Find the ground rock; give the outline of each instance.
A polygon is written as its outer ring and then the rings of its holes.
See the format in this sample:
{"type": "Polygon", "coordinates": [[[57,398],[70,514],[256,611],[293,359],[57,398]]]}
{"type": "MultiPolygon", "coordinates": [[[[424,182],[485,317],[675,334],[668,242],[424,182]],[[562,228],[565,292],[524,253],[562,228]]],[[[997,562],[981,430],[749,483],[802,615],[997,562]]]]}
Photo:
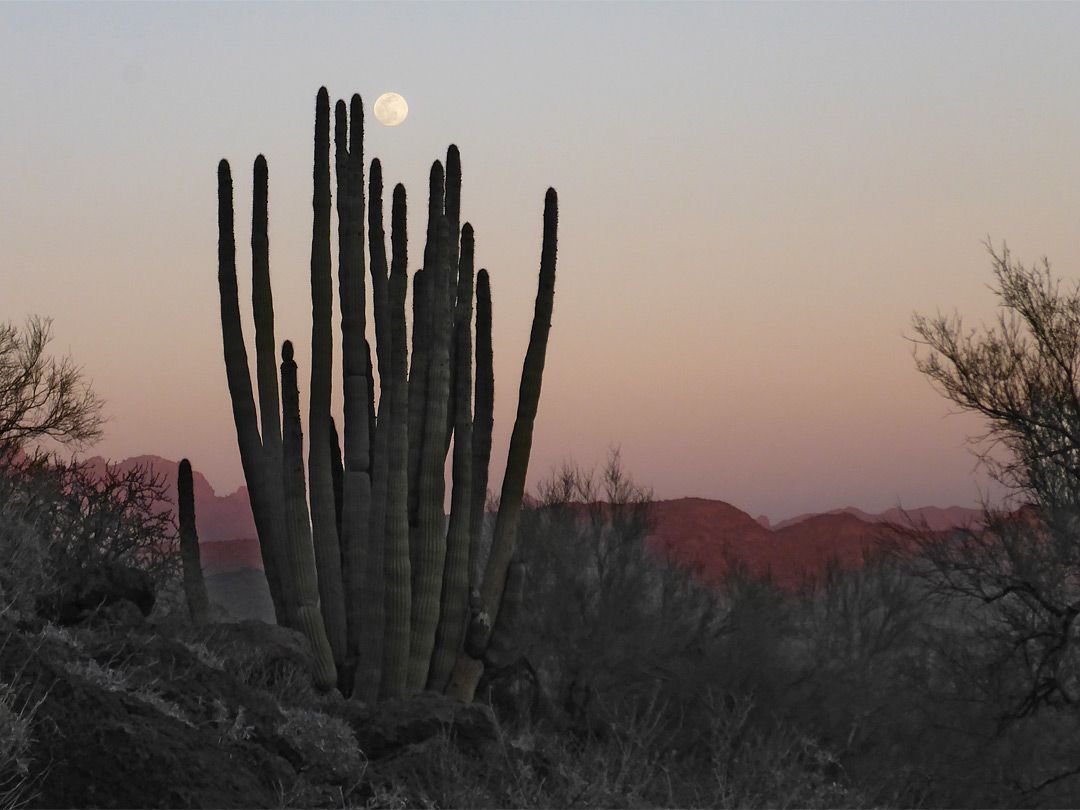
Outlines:
{"type": "Polygon", "coordinates": [[[313,684],[314,658],[310,643],[303,632],[253,619],[232,623],[210,624],[200,636],[208,648],[224,655],[257,673],[264,686],[273,686],[289,679],[299,679],[313,684]]]}
{"type": "Polygon", "coordinates": [[[289,760],[289,745],[275,734],[281,714],[269,700],[262,701],[238,684],[231,675],[207,665],[180,641],[127,633],[110,637],[86,631],[80,636],[50,634],[30,638],[1,626],[4,652],[0,659],[0,680],[10,684],[18,705],[35,706],[29,769],[39,792],[29,807],[280,807],[280,791],[295,782],[296,768],[289,760]]]}
{"type": "Polygon", "coordinates": [[[478,703],[467,703],[434,693],[426,692],[411,697],[386,700],[371,707],[356,701],[342,701],[335,709],[355,732],[360,748],[370,761],[392,755],[406,748],[421,744],[447,731],[462,750],[481,751],[497,738],[497,726],[494,715],[488,706],[478,703]]]}

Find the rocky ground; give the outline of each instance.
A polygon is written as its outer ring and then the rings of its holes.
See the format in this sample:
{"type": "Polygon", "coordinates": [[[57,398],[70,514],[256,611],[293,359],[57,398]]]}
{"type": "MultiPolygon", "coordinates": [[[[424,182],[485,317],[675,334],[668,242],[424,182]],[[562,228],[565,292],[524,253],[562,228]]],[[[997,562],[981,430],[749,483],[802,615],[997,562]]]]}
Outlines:
{"type": "Polygon", "coordinates": [[[527,666],[508,666],[484,685],[483,699],[467,704],[430,693],[371,706],[312,688],[307,641],[298,633],[254,620],[214,624],[199,630],[183,622],[150,622],[130,603],[119,602],[66,627],[42,619],[0,614],[0,809],[20,807],[271,807],[441,807],[868,806],[868,799],[843,784],[829,755],[778,728],[775,735],[747,740],[743,706],[718,707],[718,737],[699,751],[674,744],[659,715],[629,724],[585,722],[546,700],[527,666]]]}
{"type": "Polygon", "coordinates": [[[490,707],[462,704],[432,695],[368,707],[334,694],[316,694],[307,673],[309,651],[302,635],[254,620],[171,634],[143,622],[101,617],[86,626],[63,628],[37,621],[20,622],[0,617],[0,680],[9,685],[16,704],[30,715],[30,744],[21,759],[24,797],[30,807],[255,807],[364,805],[395,793],[391,777],[402,759],[437,738],[452,740],[459,749],[480,751],[497,739],[497,726],[490,707]]]}

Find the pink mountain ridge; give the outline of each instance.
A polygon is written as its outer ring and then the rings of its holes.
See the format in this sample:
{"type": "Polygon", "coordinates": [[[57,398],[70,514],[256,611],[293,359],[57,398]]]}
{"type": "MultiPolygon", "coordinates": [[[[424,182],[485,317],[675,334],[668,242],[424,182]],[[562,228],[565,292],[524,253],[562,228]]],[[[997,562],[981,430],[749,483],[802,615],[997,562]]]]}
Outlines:
{"type": "MultiPolygon", "coordinates": [[[[697,498],[656,501],[652,506],[655,530],[647,541],[659,552],[694,571],[703,581],[720,581],[734,560],[756,574],[768,572],[782,585],[796,587],[808,576],[819,574],[831,559],[846,568],[858,568],[892,527],[921,528],[934,532],[979,527],[981,511],[960,507],[927,507],[911,510],[891,509],[880,514],[869,514],[852,506],[819,514],[806,514],[772,525],[766,517],[755,518],[724,501],[697,498]]],[[[202,474],[193,470],[193,484],[197,527],[204,570],[210,575],[240,569],[263,568],[246,487],[227,495],[219,497],[202,474]]],[[[178,462],[147,454],[118,462],[121,472],[139,465],[152,467],[165,481],[169,496],[175,504],[178,462]]],[[[85,460],[94,471],[103,472],[106,461],[99,456],[85,460]]]]}

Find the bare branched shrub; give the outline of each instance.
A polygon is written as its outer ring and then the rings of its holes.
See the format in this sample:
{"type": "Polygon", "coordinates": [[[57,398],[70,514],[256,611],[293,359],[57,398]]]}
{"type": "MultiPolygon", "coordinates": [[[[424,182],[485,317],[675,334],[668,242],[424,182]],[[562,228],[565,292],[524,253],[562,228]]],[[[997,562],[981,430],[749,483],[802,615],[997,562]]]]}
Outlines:
{"type": "Polygon", "coordinates": [[[1001,723],[1025,717],[1044,706],[1075,705],[1080,699],[1080,683],[1075,674],[1080,657],[1076,619],[1080,612],[1080,283],[1065,291],[1046,261],[1029,269],[1013,261],[1006,246],[999,253],[988,244],[1001,311],[994,328],[966,330],[959,316],[915,317],[917,366],[944,395],[963,409],[984,416],[988,426],[981,440],[981,456],[990,472],[1026,506],[1018,511],[987,510],[984,532],[959,532],[947,539],[924,535],[919,543],[925,562],[923,572],[936,593],[947,600],[959,624],[967,629],[970,643],[966,653],[976,688],[1001,701],[1001,723]],[[1005,452],[992,457],[995,448],[1005,452]]]}
{"type": "MultiPolygon", "coordinates": [[[[1019,740],[1029,740],[1003,759],[1002,773],[1011,773],[1011,790],[1021,789],[1024,803],[1038,803],[1069,784],[1076,791],[1080,772],[1072,762],[1045,756],[1036,776],[1024,755],[1034,749],[1035,726],[1054,736],[1053,727],[1076,725],[1080,693],[1080,630],[1080,414],[1080,283],[1064,288],[1046,260],[1029,268],[1013,260],[1006,246],[999,253],[988,243],[1000,312],[994,325],[980,329],[965,328],[959,315],[914,316],[917,368],[958,408],[986,418],[986,432],[972,440],[985,467],[1011,493],[1006,508],[986,508],[983,529],[940,534],[915,532],[906,540],[920,554],[914,569],[924,580],[935,608],[936,670],[930,684],[935,692],[958,708],[955,719],[989,750],[1008,750],[1019,740]]],[[[1065,751],[1065,739],[1053,748],[1065,751]]]]}
{"type": "Polygon", "coordinates": [[[49,438],[80,449],[100,438],[103,419],[101,413],[103,405],[70,357],[57,359],[47,356],[46,349],[51,339],[51,320],[31,315],[22,331],[11,322],[0,324],[0,455],[9,456],[30,444],[49,438]]]}

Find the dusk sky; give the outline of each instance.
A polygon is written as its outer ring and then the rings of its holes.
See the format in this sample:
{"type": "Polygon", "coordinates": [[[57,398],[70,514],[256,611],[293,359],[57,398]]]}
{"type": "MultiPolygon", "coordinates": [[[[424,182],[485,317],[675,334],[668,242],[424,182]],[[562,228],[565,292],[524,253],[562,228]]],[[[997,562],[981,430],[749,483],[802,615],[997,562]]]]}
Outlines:
{"type": "Polygon", "coordinates": [[[410,271],[422,261],[428,169],[455,142],[463,155],[463,217],[477,229],[477,264],[492,274],[496,373],[494,482],[500,482],[535,295],[545,190],[553,185],[560,199],[560,240],[553,324],[528,481],[531,488],[564,459],[591,467],[619,444],[627,468],[659,498],[717,498],[773,520],[850,505],[875,513],[894,506],[974,506],[986,486],[964,441],[981,423],[954,410],[914,369],[911,313],[958,309],[973,325],[994,316],[987,237],[1028,265],[1045,255],[1069,282],[1080,275],[1080,114],[1079,3],[443,3],[0,3],[0,320],[21,323],[31,312],[54,318],[54,354],[71,353],[107,403],[107,435],[90,454],[186,456],[222,495],[243,484],[222,357],[217,281],[216,167],[224,156],[234,167],[242,305],[250,347],[250,191],[253,159],[265,153],[270,173],[270,251],[278,340],[294,340],[304,390],[309,369],[312,133],[316,92],[325,84],[334,100],[360,92],[366,107],[366,159],[381,158],[388,189],[403,181],[410,199],[410,271]],[[384,128],[370,115],[375,98],[389,90],[405,96],[410,114],[401,126],[384,128]]]}

